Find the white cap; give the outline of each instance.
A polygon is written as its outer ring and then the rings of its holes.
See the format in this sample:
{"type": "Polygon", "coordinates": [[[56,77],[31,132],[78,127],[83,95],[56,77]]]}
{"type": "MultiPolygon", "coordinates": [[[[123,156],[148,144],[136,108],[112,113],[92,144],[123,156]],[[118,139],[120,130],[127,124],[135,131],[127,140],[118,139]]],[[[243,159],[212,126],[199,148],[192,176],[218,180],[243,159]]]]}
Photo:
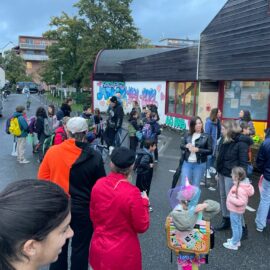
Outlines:
{"type": "Polygon", "coordinates": [[[68,131],[72,133],[72,134],[79,133],[83,132],[88,131],[88,125],[86,119],[85,119],[81,117],[74,117],[70,119],[69,119],[66,125],[68,131]]]}

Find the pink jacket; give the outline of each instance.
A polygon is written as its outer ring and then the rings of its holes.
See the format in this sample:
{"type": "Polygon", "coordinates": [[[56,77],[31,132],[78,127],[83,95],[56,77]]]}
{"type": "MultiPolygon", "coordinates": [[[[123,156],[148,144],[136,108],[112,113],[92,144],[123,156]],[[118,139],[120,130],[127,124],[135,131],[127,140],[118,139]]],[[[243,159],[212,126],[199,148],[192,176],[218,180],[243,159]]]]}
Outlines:
{"type": "Polygon", "coordinates": [[[237,189],[236,185],[233,186],[228,194],[226,204],[229,211],[236,213],[243,214],[248,203],[248,197],[252,196],[254,193],[254,189],[252,185],[248,182],[244,180],[239,185],[238,189],[238,193],[236,196],[236,189],[237,189]]]}
{"type": "Polygon", "coordinates": [[[67,139],[67,135],[65,131],[63,126],[61,126],[57,128],[55,132],[54,145],[56,145],[60,144],[65,140],[67,139]]]}

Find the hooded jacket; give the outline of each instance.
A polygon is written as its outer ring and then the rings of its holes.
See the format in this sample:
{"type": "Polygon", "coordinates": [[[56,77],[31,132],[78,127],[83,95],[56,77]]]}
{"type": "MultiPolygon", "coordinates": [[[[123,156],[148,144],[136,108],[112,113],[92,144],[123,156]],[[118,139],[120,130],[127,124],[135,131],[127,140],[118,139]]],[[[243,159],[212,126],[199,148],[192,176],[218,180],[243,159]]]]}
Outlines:
{"type": "Polygon", "coordinates": [[[73,139],[69,139],[60,144],[50,147],[45,156],[40,166],[38,173],[38,179],[51,181],[62,187],[71,197],[71,212],[82,213],[88,216],[89,214],[89,205],[92,188],[98,179],[106,175],[101,155],[94,150],[86,143],[77,142],[73,139]]]}
{"type": "Polygon", "coordinates": [[[144,149],[139,149],[137,152],[137,157],[135,163],[135,167],[137,174],[144,175],[149,175],[152,179],[153,170],[154,169],[150,167],[150,164],[154,162],[152,153],[150,153],[147,149],[143,148],[144,149]]]}
{"type": "Polygon", "coordinates": [[[122,127],[123,120],[124,114],[123,108],[121,104],[119,104],[118,100],[114,107],[109,107],[108,114],[109,115],[108,122],[108,126],[111,128],[118,129],[122,127]]]}
{"type": "Polygon", "coordinates": [[[218,147],[217,164],[217,169],[218,173],[231,178],[231,172],[234,167],[239,166],[243,168],[247,171],[248,161],[248,153],[249,147],[253,144],[253,140],[248,136],[240,134],[238,134],[234,136],[233,141],[226,143],[224,143],[224,139],[222,138],[220,142],[218,147]]]}
{"type": "Polygon", "coordinates": [[[17,137],[27,137],[28,133],[28,124],[25,118],[24,118],[22,113],[15,112],[13,115],[13,117],[17,117],[18,119],[19,124],[21,131],[21,135],[17,137]]]}
{"type": "Polygon", "coordinates": [[[61,126],[57,128],[55,132],[54,143],[52,144],[56,145],[60,144],[65,140],[67,139],[67,135],[63,126],[61,126]]]}
{"type": "Polygon", "coordinates": [[[233,186],[230,191],[227,197],[226,205],[228,210],[235,213],[242,214],[245,212],[245,209],[248,203],[248,198],[252,196],[254,193],[254,189],[252,185],[250,183],[248,179],[244,180],[239,183],[238,191],[236,185],[233,186]],[[236,191],[237,189],[237,193],[236,195],[236,191]]]}
{"type": "Polygon", "coordinates": [[[270,137],[267,137],[263,143],[261,145],[259,149],[256,161],[256,164],[258,169],[263,175],[265,180],[270,181],[270,137]]]}
{"type": "Polygon", "coordinates": [[[211,136],[212,140],[212,145],[213,153],[215,152],[215,148],[217,144],[217,140],[219,139],[221,131],[221,127],[220,122],[218,119],[217,122],[214,122],[209,118],[206,119],[205,128],[205,133],[209,134],[211,136]]]}

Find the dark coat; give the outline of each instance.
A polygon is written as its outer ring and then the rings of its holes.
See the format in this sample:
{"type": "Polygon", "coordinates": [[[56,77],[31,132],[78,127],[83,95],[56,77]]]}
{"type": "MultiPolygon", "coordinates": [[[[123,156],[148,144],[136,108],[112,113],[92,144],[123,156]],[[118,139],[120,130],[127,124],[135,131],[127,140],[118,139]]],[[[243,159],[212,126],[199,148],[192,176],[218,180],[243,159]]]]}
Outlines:
{"type": "Polygon", "coordinates": [[[253,143],[252,139],[248,136],[242,135],[243,134],[238,134],[232,139],[234,140],[228,143],[224,143],[223,137],[221,140],[218,147],[217,164],[216,168],[218,172],[219,173],[225,176],[230,177],[231,177],[231,172],[234,167],[238,166],[243,167],[247,172],[248,160],[248,152],[249,148],[253,143]]]}
{"type": "MultiPolygon", "coordinates": [[[[212,154],[212,144],[210,135],[209,135],[206,133],[202,133],[200,137],[195,141],[195,148],[196,146],[199,150],[196,154],[197,159],[197,163],[203,163],[207,161],[207,156],[212,154]]],[[[183,152],[184,156],[184,160],[187,161],[190,155],[190,151],[186,148],[186,146],[188,143],[192,143],[192,135],[188,134],[185,135],[180,147],[183,152]]]]}
{"type": "Polygon", "coordinates": [[[270,181],[270,138],[266,138],[265,140],[260,147],[259,150],[256,161],[256,164],[259,171],[263,174],[264,178],[268,181],[270,181]]]}
{"type": "Polygon", "coordinates": [[[135,162],[135,165],[137,174],[146,174],[151,178],[152,178],[153,172],[153,168],[150,167],[150,164],[153,163],[153,155],[144,149],[139,149],[137,152],[137,158],[135,162]]]}
{"type": "Polygon", "coordinates": [[[115,106],[116,107],[110,107],[108,111],[109,118],[108,119],[108,127],[111,128],[116,129],[116,130],[122,127],[123,120],[124,114],[123,107],[117,102],[115,106]]]}

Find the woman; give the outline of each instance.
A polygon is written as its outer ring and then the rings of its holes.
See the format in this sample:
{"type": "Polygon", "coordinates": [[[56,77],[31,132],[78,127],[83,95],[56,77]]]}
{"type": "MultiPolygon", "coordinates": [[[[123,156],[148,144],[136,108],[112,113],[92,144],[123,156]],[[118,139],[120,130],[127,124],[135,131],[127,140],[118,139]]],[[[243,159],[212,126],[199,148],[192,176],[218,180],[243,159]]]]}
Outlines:
{"type": "Polygon", "coordinates": [[[138,101],[134,100],[136,101],[133,101],[133,104],[132,111],[136,111],[138,115],[138,119],[142,118],[141,117],[141,114],[142,112],[139,104],[138,101]]]}
{"type": "Polygon", "coordinates": [[[181,144],[181,148],[183,155],[183,162],[181,176],[181,185],[185,185],[185,183],[187,177],[191,184],[200,187],[200,183],[202,179],[205,172],[206,168],[207,157],[212,154],[212,148],[211,137],[206,133],[204,133],[203,127],[203,123],[200,117],[196,116],[190,120],[189,129],[189,133],[185,135],[183,142],[181,144]]]}
{"type": "MultiPolygon", "coordinates": [[[[218,146],[218,151],[216,165],[217,170],[218,174],[218,180],[220,192],[221,207],[223,219],[220,225],[215,229],[220,230],[230,229],[230,214],[226,206],[226,201],[228,194],[230,190],[233,185],[233,181],[231,175],[232,169],[237,166],[244,168],[247,172],[248,160],[248,150],[250,146],[253,142],[251,138],[247,136],[241,134],[241,129],[239,125],[236,121],[228,121],[224,123],[223,122],[221,130],[222,136],[218,146]]],[[[246,234],[245,228],[243,234],[246,234]]]]}
{"type": "Polygon", "coordinates": [[[214,163],[214,155],[217,143],[218,138],[219,139],[221,131],[221,127],[219,117],[219,110],[218,108],[214,108],[213,110],[212,108],[210,115],[206,120],[205,129],[205,133],[209,134],[210,137],[211,135],[212,143],[212,152],[213,154],[208,156],[207,167],[206,176],[207,178],[211,178],[211,176],[210,172],[212,173],[216,173],[216,171],[213,167],[214,163]]]}
{"type": "Polygon", "coordinates": [[[73,99],[71,98],[67,98],[63,104],[62,102],[62,105],[60,109],[57,113],[57,119],[58,121],[62,120],[62,118],[66,116],[70,117],[70,115],[72,111],[71,105],[73,104],[73,99]]]}
{"type": "Polygon", "coordinates": [[[50,182],[34,180],[21,180],[8,185],[0,194],[0,269],[5,270],[19,270],[24,269],[33,270],[37,270],[44,266],[56,261],[66,240],[73,236],[73,232],[69,225],[71,219],[70,210],[70,204],[68,196],[60,187],[50,182]]]}
{"type": "Polygon", "coordinates": [[[138,237],[138,233],[143,233],[149,228],[149,199],[144,191],[141,196],[140,190],[129,182],[129,178],[133,168],[133,164],[135,160],[135,153],[124,147],[114,148],[111,157],[111,173],[106,177],[99,179],[93,188],[91,195],[90,208],[90,214],[94,230],[89,252],[89,262],[91,267],[95,270],[102,270],[106,269],[115,270],[142,270],[142,262],[140,245],[138,237]]]}
{"type": "Polygon", "coordinates": [[[52,134],[49,126],[48,117],[46,111],[43,107],[38,107],[37,111],[36,112],[36,131],[39,143],[38,144],[38,152],[39,160],[37,160],[41,163],[43,159],[43,144],[46,138],[52,134]]]}
{"type": "Polygon", "coordinates": [[[239,114],[239,118],[240,117],[238,121],[240,126],[242,122],[247,122],[249,127],[249,134],[250,136],[254,136],[255,134],[255,130],[254,125],[252,121],[250,111],[246,110],[241,110],[239,114]]]}
{"type": "Polygon", "coordinates": [[[138,140],[136,136],[136,132],[140,130],[140,128],[138,124],[138,115],[137,111],[133,110],[132,110],[130,114],[129,122],[128,127],[128,131],[130,143],[130,149],[136,152],[137,147],[138,143],[138,140]]]}
{"type": "Polygon", "coordinates": [[[48,106],[48,119],[50,128],[52,131],[52,132],[56,130],[59,126],[59,121],[58,121],[56,116],[55,113],[55,106],[52,104],[48,106]]]}

